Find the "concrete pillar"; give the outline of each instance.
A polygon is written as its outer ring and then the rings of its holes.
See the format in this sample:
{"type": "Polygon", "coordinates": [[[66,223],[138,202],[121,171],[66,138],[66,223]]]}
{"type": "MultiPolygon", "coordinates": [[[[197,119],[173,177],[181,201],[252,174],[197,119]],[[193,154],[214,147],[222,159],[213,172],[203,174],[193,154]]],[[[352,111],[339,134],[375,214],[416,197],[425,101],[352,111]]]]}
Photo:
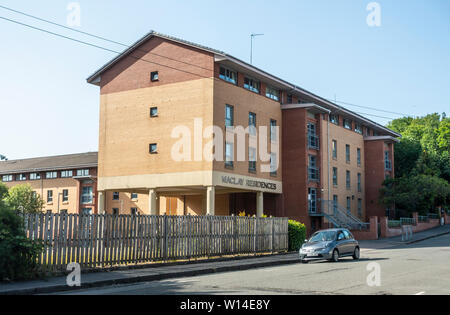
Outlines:
{"type": "Polygon", "coordinates": [[[256,201],[257,209],[257,217],[262,218],[264,214],[264,193],[262,192],[257,192],[257,203],[256,201]]]}
{"type": "Polygon", "coordinates": [[[149,209],[150,215],[159,215],[159,201],[157,195],[157,193],[155,189],[150,189],[149,192],[149,209]]]}
{"type": "Polygon", "coordinates": [[[105,192],[98,192],[98,214],[105,214],[105,192]]]}
{"type": "Polygon", "coordinates": [[[215,187],[213,186],[209,186],[208,188],[207,186],[206,199],[206,214],[209,215],[214,216],[215,214],[215,187]]]}

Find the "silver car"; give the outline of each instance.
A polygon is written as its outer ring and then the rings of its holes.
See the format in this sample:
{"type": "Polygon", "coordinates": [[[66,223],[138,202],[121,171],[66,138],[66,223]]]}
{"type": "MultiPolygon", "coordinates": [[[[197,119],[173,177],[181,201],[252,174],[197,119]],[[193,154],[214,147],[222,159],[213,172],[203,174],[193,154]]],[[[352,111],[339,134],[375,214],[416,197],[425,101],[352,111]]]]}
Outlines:
{"type": "Polygon", "coordinates": [[[316,232],[310,239],[305,241],[299,252],[300,258],[302,262],[306,263],[312,260],[327,260],[335,262],[338,262],[340,257],[352,257],[356,260],[359,260],[360,256],[360,250],[359,243],[354,238],[350,231],[346,229],[329,229],[316,232]]]}

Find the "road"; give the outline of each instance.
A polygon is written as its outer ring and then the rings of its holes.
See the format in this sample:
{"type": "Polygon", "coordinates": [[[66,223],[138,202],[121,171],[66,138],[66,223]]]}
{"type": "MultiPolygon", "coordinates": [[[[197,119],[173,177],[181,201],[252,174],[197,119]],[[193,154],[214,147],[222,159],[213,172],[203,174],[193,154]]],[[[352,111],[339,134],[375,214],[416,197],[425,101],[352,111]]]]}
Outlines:
{"type": "Polygon", "coordinates": [[[114,295],[131,295],[182,294],[191,295],[201,294],[266,295],[289,294],[299,295],[308,294],[331,294],[335,295],[358,294],[388,294],[417,295],[450,294],[450,234],[407,246],[401,246],[385,249],[362,249],[361,261],[354,261],[350,258],[346,258],[337,263],[321,262],[316,262],[308,264],[297,264],[201,276],[127,285],[121,285],[67,292],[61,294],[114,295]],[[379,264],[380,286],[374,280],[379,279],[371,276],[376,269],[367,270],[368,265],[374,263],[379,264]],[[368,275],[370,279],[373,286],[369,286],[367,281],[368,275]]]}

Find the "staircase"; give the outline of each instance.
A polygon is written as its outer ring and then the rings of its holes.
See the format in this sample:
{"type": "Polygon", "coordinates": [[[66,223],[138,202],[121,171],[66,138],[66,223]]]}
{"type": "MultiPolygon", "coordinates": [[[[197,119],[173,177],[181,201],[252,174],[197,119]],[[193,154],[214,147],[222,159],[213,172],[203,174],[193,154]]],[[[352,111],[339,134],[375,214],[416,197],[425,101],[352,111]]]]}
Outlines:
{"type": "Polygon", "coordinates": [[[338,204],[334,206],[334,202],[329,200],[323,200],[322,205],[321,214],[330,222],[337,228],[346,228],[350,230],[363,230],[368,228],[369,224],[363,222],[359,219],[350,213],[343,207],[338,204]]]}

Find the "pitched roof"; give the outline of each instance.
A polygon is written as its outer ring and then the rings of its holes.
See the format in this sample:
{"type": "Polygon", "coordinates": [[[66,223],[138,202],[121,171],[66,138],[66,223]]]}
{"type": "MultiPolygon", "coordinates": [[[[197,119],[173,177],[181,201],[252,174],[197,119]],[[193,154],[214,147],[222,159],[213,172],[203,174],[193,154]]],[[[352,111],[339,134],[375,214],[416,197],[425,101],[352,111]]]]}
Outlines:
{"type": "Polygon", "coordinates": [[[401,134],[395,132],[367,118],[332,102],[326,99],[304,89],[294,84],[290,83],[252,65],[222,51],[211,48],[188,41],[167,35],[151,30],[150,32],[126,49],[120,54],[107,63],[93,74],[87,78],[87,83],[95,84],[98,77],[104,72],[112,67],[123,58],[130,54],[141,45],[153,37],[157,37],[189,46],[212,53],[219,57],[232,63],[238,65],[264,77],[280,85],[294,93],[296,92],[310,97],[320,102],[322,106],[326,107],[334,112],[354,117],[358,120],[367,124],[374,128],[381,130],[395,137],[401,137],[401,134]]]}
{"type": "Polygon", "coordinates": [[[55,156],[34,158],[17,160],[1,161],[0,164],[0,175],[28,172],[49,171],[54,170],[73,169],[78,168],[97,167],[98,163],[98,152],[90,152],[86,153],[74,154],[55,156]]]}

